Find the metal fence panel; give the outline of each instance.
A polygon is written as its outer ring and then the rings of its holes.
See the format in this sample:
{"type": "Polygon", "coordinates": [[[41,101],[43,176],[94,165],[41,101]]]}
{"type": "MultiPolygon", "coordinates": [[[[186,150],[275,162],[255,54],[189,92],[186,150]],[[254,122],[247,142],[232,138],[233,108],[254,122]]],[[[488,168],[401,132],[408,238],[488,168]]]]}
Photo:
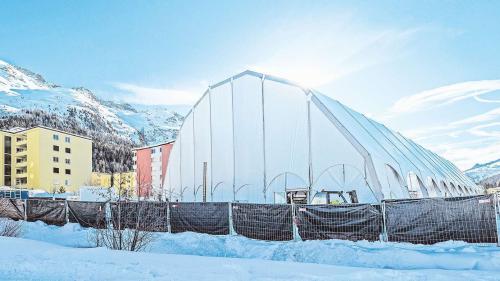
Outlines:
{"type": "Polygon", "coordinates": [[[176,233],[188,231],[211,234],[218,235],[225,235],[229,234],[229,214],[228,203],[208,203],[190,202],[188,203],[170,203],[170,224],[172,233],[176,233]]]}
{"type": "Polygon", "coordinates": [[[232,203],[232,211],[233,225],[236,232],[237,233],[244,236],[255,239],[275,241],[284,241],[293,239],[293,230],[292,205],[261,204],[232,203]]]}
{"type": "Polygon", "coordinates": [[[25,209],[25,204],[24,200],[14,199],[8,199],[0,198],[0,217],[9,218],[15,220],[22,220],[24,219],[25,209]]]}
{"type": "Polygon", "coordinates": [[[40,220],[48,224],[63,226],[66,222],[66,209],[64,201],[55,200],[37,199],[31,199],[27,201],[27,221],[35,221],[40,220]]]}
{"type": "Polygon", "coordinates": [[[145,231],[153,231],[164,232],[168,231],[167,218],[168,203],[158,202],[150,202],[144,201],[142,202],[114,202],[110,204],[113,226],[116,229],[123,229],[127,228],[132,229],[137,229],[145,231]]]}
{"type": "Polygon", "coordinates": [[[82,227],[105,228],[105,203],[101,202],[91,202],[71,201],[67,201],[68,207],[68,212],[69,222],[74,223],[79,223],[82,227]]]}
{"type": "Polygon", "coordinates": [[[431,244],[444,241],[453,240],[459,240],[471,243],[497,243],[497,236],[494,199],[494,195],[482,195],[480,196],[457,197],[451,198],[434,198],[399,200],[391,200],[385,202],[386,229],[389,241],[400,242],[406,242],[422,244],[431,244]]]}
{"type": "Polygon", "coordinates": [[[352,204],[347,205],[297,205],[295,209],[297,220],[296,220],[300,237],[304,240],[340,239],[353,241],[364,240],[374,241],[379,240],[383,222],[382,214],[380,208],[367,204],[352,204]]]}

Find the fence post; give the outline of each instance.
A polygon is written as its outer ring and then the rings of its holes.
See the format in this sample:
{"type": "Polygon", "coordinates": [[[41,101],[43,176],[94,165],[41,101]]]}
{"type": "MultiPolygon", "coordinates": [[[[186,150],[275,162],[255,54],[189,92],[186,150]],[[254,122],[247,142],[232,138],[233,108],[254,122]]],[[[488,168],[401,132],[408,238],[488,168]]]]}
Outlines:
{"type": "Polygon", "coordinates": [[[170,202],[167,202],[167,229],[168,233],[171,233],[171,217],[170,206],[170,202]]]}
{"type": "Polygon", "coordinates": [[[383,225],[382,229],[382,233],[381,238],[382,242],[388,242],[387,226],[386,221],[386,204],[385,200],[383,200],[381,206],[382,216],[383,220],[382,223],[383,225]]]}
{"type": "Polygon", "coordinates": [[[499,208],[500,202],[498,197],[498,193],[495,193],[493,198],[494,202],[495,218],[496,225],[497,241],[497,246],[500,247],[500,212],[499,208]]]}
{"type": "Polygon", "coordinates": [[[292,225],[293,241],[301,241],[301,238],[298,231],[297,219],[296,212],[296,206],[294,202],[292,202],[292,225]]]}
{"type": "Polygon", "coordinates": [[[24,220],[27,221],[28,204],[28,199],[23,200],[25,201],[24,208],[24,220]]]}
{"type": "Polygon", "coordinates": [[[232,203],[230,202],[228,202],[229,220],[229,235],[235,235],[237,234],[235,230],[234,229],[233,221],[232,208],[232,203]]]}
{"type": "Polygon", "coordinates": [[[67,225],[69,222],[69,214],[68,201],[66,200],[64,200],[65,206],[65,221],[67,225]]]}
{"type": "Polygon", "coordinates": [[[110,202],[108,199],[105,204],[104,215],[105,213],[105,219],[107,227],[113,229],[113,220],[111,218],[111,209],[110,202]]]}

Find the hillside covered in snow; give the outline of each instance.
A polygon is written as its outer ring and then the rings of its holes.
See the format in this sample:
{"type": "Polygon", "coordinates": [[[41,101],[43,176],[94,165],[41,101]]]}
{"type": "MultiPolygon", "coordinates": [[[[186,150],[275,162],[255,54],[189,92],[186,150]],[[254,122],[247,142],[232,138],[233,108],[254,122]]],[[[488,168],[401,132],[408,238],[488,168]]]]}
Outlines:
{"type": "Polygon", "coordinates": [[[465,171],[465,174],[471,178],[477,183],[481,183],[483,184],[487,183],[495,185],[494,184],[500,181],[500,159],[498,159],[487,163],[479,164],[474,165],[473,167],[465,171]]]}
{"type": "Polygon", "coordinates": [[[94,141],[94,170],[110,172],[130,169],[132,164],[130,149],[135,146],[139,146],[157,143],[175,139],[179,127],[183,120],[183,116],[165,106],[157,105],[153,106],[110,101],[99,98],[91,91],[82,87],[67,88],[48,82],[40,75],[25,69],[0,60],[0,128],[7,129],[14,127],[31,127],[37,125],[42,125],[56,128],[92,137],[94,141]]]}

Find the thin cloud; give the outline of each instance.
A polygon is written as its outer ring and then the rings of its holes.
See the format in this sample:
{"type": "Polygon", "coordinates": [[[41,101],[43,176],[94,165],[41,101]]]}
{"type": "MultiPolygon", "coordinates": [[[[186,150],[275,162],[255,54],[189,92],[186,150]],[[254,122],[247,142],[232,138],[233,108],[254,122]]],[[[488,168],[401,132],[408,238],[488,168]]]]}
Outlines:
{"type": "Polygon", "coordinates": [[[195,103],[201,95],[201,90],[182,90],[166,88],[158,88],[148,87],[127,83],[113,83],[113,86],[118,89],[127,93],[123,98],[125,100],[132,103],[149,104],[153,105],[157,104],[174,105],[191,105],[195,103]]]}
{"type": "Polygon", "coordinates": [[[464,170],[469,168],[478,163],[483,163],[488,162],[492,160],[500,158],[500,142],[496,141],[486,142],[485,141],[479,144],[471,146],[462,146],[461,144],[457,144],[449,143],[434,147],[430,146],[430,148],[446,158],[450,160],[454,163],[460,168],[464,170]]]}
{"type": "Polygon", "coordinates": [[[500,90],[500,80],[482,80],[478,81],[471,81],[454,84],[441,87],[429,90],[413,95],[402,98],[393,104],[390,111],[394,113],[405,113],[422,111],[453,103],[469,98],[474,98],[478,101],[483,102],[491,102],[493,101],[481,99],[480,96],[495,91],[500,90]]]}
{"type": "Polygon", "coordinates": [[[404,29],[386,29],[366,28],[357,24],[358,19],[350,16],[344,16],[338,18],[320,21],[316,19],[309,21],[303,21],[298,25],[294,25],[287,22],[285,27],[279,29],[275,32],[267,31],[270,49],[265,50],[266,55],[262,60],[249,64],[247,68],[289,79],[308,87],[319,87],[365,69],[397,58],[405,53],[409,44],[421,30],[420,28],[404,29]]]}

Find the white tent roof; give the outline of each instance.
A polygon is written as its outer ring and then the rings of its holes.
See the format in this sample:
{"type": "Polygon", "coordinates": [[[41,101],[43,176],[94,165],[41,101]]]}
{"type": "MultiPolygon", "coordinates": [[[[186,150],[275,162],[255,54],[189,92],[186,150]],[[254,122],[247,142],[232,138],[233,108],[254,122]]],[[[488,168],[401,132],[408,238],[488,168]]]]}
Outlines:
{"type": "Polygon", "coordinates": [[[398,198],[466,195],[479,192],[478,187],[450,162],[379,123],[331,98],[283,79],[250,71],[245,71],[210,87],[187,115],[172,150],[164,185],[167,197],[174,201],[201,201],[204,193],[208,201],[283,202],[287,190],[301,188],[309,190],[309,200],[314,201],[315,196],[323,190],[349,191],[354,189],[362,202],[374,202],[389,198],[398,198]],[[207,190],[203,191],[203,178],[207,180],[207,190]],[[204,174],[203,163],[207,163],[204,174]]]}

